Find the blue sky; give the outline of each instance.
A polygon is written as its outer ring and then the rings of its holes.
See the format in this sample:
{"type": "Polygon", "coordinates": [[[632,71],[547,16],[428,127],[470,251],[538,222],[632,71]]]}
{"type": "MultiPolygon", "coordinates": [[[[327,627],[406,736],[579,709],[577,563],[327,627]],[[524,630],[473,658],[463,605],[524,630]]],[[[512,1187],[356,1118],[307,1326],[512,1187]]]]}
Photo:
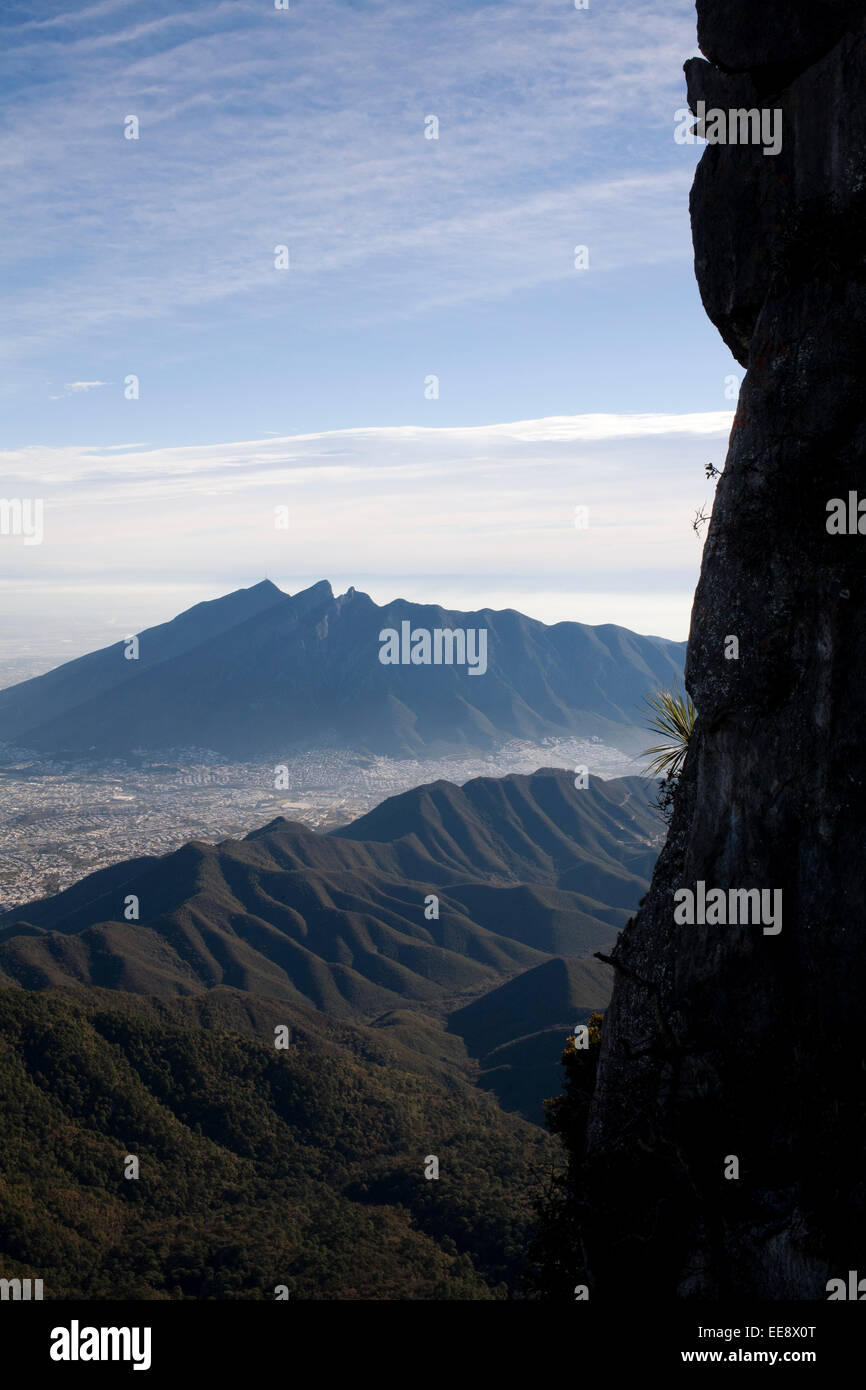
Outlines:
{"type": "MultiPolygon", "coordinates": [[[[288,457],[316,458],[320,487],[291,557],[264,556],[285,587],[347,571],[345,535],[326,542],[335,478],[321,473],[322,442],[269,453],[273,478],[248,478],[252,442],[351,432],[353,485],[370,482],[381,451],[408,448],[401,427],[437,431],[456,511],[475,508],[455,463],[467,428],[597,414],[707,417],[699,429],[649,429],[639,450],[628,426],[613,430],[625,478],[636,458],[662,500],[668,487],[676,526],[690,530],[685,508],[706,498],[703,463],[724,454],[727,377],[741,374],[702,311],[692,269],[687,197],[700,147],[674,143],[675,112],[684,105],[683,60],[697,50],[691,0],[592,0],[585,12],[562,0],[494,4],[294,0],[286,13],[267,0],[85,0],[75,11],[63,0],[7,0],[0,18],[3,308],[0,492],[46,496],[46,543],[26,550],[0,542],[0,592],[24,605],[67,585],[156,593],[148,618],[168,617],[185,583],[211,594],[259,578],[245,535],[234,545],[212,508],[214,471],[235,477],[241,512],[256,495],[283,495],[288,457]],[[163,537],[142,499],[174,498],[186,537],[182,553],[163,537]],[[179,458],[200,458],[200,489],[183,466],[184,487],[172,484],[179,458]],[[589,269],[574,269],[575,246],[589,247],[589,269]],[[289,270],[275,269],[275,246],[288,246],[289,270]],[[128,375],[139,377],[139,399],[124,399],[128,375]],[[138,118],[139,140],[124,139],[126,117],[138,118]],[[106,468],[123,451],[141,467],[106,468]],[[680,452],[694,450],[694,489],[680,452]],[[151,525],[149,557],[133,543],[151,525]],[[430,115],[438,119],[438,140],[424,138],[430,115]],[[429,376],[438,377],[438,399],[424,396],[429,376]],[[61,485],[76,477],[76,505],[61,485]]],[[[553,516],[507,564],[460,562],[438,516],[439,554],[427,511],[400,511],[402,525],[430,533],[424,557],[396,559],[385,513],[352,558],[347,580],[384,597],[437,597],[437,577],[456,596],[559,594],[533,611],[552,621],[574,595],[610,593],[610,575],[551,571],[542,558],[553,516]]],[[[632,542],[622,553],[620,588],[635,595],[632,625],[684,637],[700,548],[672,569],[661,547],[637,569],[632,542]],[[645,594],[663,593],[654,627],[645,594]]],[[[559,518],[578,502],[541,426],[533,453],[508,481],[516,516],[530,496],[554,494],[559,518]]],[[[573,427],[574,446],[588,483],[585,426],[573,427]]]]}

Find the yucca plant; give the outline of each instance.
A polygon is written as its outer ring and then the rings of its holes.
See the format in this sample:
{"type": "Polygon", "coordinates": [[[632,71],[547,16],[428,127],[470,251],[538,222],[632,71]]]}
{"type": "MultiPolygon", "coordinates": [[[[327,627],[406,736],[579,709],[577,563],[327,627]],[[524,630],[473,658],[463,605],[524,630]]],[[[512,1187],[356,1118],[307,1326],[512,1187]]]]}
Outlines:
{"type": "Polygon", "coordinates": [[[679,776],[687,753],[696,715],[694,703],[686,691],[668,690],[658,690],[644,700],[652,717],[646,726],[651,732],[659,734],[663,741],[645,750],[642,755],[651,759],[646,769],[647,775],[661,777],[669,782],[679,776]]]}

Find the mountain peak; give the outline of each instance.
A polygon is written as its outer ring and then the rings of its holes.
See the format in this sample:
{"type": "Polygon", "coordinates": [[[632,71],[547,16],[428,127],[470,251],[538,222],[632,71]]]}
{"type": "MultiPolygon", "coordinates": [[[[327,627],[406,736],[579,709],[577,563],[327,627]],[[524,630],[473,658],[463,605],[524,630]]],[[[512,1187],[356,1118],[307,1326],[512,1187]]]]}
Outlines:
{"type": "Polygon", "coordinates": [[[268,579],[199,605],[140,635],[140,659],[118,660],[118,644],[0,693],[0,740],[53,753],[120,756],[132,749],[208,749],[242,761],[305,747],[342,747],[398,757],[492,749],[513,738],[531,741],[569,736],[596,737],[627,751],[645,747],[646,734],[637,725],[646,691],[678,684],[682,673],[683,646],[612,629],[608,638],[578,624],[556,628],[492,611],[465,613],[398,600],[381,609],[367,594],[352,588],[338,598],[325,578],[292,595],[268,579]],[[443,629],[457,634],[444,661],[383,663],[381,630],[443,629]],[[470,669],[469,652],[476,628],[483,629],[490,669],[470,669]]]}
{"type": "Polygon", "coordinates": [[[315,583],[306,589],[299,591],[293,597],[293,602],[306,604],[335,599],[332,587],[328,580],[324,579],[315,583]]]}

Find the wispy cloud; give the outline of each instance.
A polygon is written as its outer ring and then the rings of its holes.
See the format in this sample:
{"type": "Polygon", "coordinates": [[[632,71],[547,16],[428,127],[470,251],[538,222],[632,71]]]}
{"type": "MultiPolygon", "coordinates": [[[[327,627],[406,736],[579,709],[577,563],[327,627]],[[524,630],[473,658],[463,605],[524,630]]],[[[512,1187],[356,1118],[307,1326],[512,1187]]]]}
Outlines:
{"type": "Polygon", "coordinates": [[[2,27],[4,33],[13,39],[18,35],[80,26],[92,20],[98,20],[121,10],[129,11],[137,7],[137,0],[101,0],[99,3],[79,9],[62,9],[55,15],[33,19],[22,20],[7,18],[2,27]]]}
{"type": "Polygon", "coordinates": [[[15,199],[7,203],[0,254],[13,288],[4,305],[10,352],[35,351],[74,334],[130,334],[136,322],[165,319],[241,299],[249,316],[337,321],[349,301],[358,317],[410,315],[573,277],[572,247],[588,243],[594,272],[689,257],[686,198],[693,157],[672,142],[672,111],[683,102],[679,67],[693,32],[692,5],[678,0],[662,14],[618,0],[583,13],[553,0],[514,0],[477,6],[374,0],[362,7],[329,0],[279,13],[258,0],[141,7],[108,1],[5,28],[6,94],[0,170],[15,199]],[[284,275],[274,269],[274,246],[289,244],[292,269],[284,275]],[[124,139],[124,118],[133,113],[140,121],[140,140],[124,139]],[[439,140],[424,139],[424,120],[439,117],[439,140]]]}
{"type": "Polygon", "coordinates": [[[440,590],[462,594],[465,607],[531,591],[547,596],[529,608],[539,617],[566,617],[568,593],[619,594],[608,619],[684,637],[701,550],[689,523],[696,509],[712,499],[703,466],[724,456],[733,415],[714,411],[707,414],[554,417],[462,429],[368,428],[182,448],[34,448],[0,453],[5,494],[45,498],[45,541],[40,547],[0,544],[0,579],[41,583],[135,583],[165,574],[176,587],[212,576],[219,591],[257,580],[266,571],[292,588],[303,577],[330,577],[363,586],[370,575],[381,588],[436,599],[440,590]],[[287,509],[288,529],[276,527],[276,508],[287,509]],[[659,595],[659,622],[650,621],[653,594],[659,595]],[[585,508],[588,527],[578,526],[575,508],[585,508]]]}
{"type": "Polygon", "coordinates": [[[78,394],[86,393],[91,391],[108,385],[109,383],[102,381],[78,381],[65,384],[62,392],[50,397],[53,400],[58,400],[78,394]]]}

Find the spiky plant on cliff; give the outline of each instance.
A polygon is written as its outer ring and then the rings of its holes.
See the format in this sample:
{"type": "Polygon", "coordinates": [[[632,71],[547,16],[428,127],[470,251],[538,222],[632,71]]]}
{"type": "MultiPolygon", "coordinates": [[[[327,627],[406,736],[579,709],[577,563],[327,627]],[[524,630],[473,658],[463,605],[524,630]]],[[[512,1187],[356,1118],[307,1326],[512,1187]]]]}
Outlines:
{"type": "Polygon", "coordinates": [[[690,696],[685,690],[658,690],[646,698],[645,703],[651,717],[646,727],[652,732],[659,735],[662,741],[645,750],[641,756],[651,759],[645,770],[647,775],[661,778],[657,804],[666,821],[671,811],[674,791],[685,761],[697,711],[690,696]]]}

